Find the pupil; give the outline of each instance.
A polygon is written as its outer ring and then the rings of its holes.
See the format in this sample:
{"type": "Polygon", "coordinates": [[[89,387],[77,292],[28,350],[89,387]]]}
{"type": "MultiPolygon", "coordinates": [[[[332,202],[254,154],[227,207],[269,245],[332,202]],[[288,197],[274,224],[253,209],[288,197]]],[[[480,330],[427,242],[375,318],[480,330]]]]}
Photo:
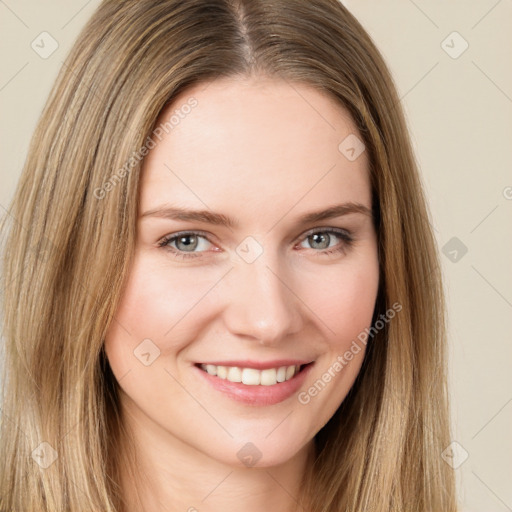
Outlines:
{"type": "Polygon", "coordinates": [[[315,247],[318,248],[323,249],[328,247],[329,246],[329,242],[330,240],[329,235],[325,234],[315,234],[311,237],[313,240],[313,245],[318,243],[322,246],[320,247],[315,247]],[[323,239],[324,244],[321,242],[323,241],[318,239],[323,239]]]}
{"type": "Polygon", "coordinates": [[[181,250],[178,244],[184,243],[185,247],[184,251],[192,251],[196,248],[197,244],[197,239],[198,238],[193,235],[187,235],[180,237],[177,241],[177,245],[180,250],[181,250]],[[190,239],[194,240],[191,242],[185,242],[190,239]]]}

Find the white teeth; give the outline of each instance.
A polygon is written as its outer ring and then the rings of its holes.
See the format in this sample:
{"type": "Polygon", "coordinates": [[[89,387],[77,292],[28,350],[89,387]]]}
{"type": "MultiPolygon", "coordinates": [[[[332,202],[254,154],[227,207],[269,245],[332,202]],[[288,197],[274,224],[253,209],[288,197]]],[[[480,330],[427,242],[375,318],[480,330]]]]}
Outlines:
{"type": "Polygon", "coordinates": [[[261,385],[269,386],[277,383],[277,374],[276,369],[266,369],[261,371],[261,385]]]}
{"type": "Polygon", "coordinates": [[[292,379],[299,371],[301,366],[295,365],[260,370],[249,368],[218,366],[210,364],[202,364],[201,368],[209,374],[225,380],[237,383],[241,382],[246,385],[259,385],[270,386],[292,379]]]}
{"type": "Polygon", "coordinates": [[[279,368],[278,367],[276,378],[277,382],[284,382],[286,379],[286,368],[288,368],[284,366],[279,368]]]}
{"type": "Polygon", "coordinates": [[[242,382],[242,372],[240,368],[236,367],[229,367],[228,370],[227,376],[227,380],[231,381],[232,382],[242,382]]]}
{"type": "Polygon", "coordinates": [[[242,383],[248,385],[259,385],[260,383],[260,377],[261,373],[259,370],[250,368],[244,368],[242,371],[242,383]]]}
{"type": "Polygon", "coordinates": [[[206,366],[206,370],[209,374],[213,375],[217,375],[217,366],[209,364],[207,365],[206,366]]]}
{"type": "Polygon", "coordinates": [[[288,366],[286,370],[286,374],[285,379],[288,380],[293,377],[296,371],[296,367],[294,366],[288,366]]]}

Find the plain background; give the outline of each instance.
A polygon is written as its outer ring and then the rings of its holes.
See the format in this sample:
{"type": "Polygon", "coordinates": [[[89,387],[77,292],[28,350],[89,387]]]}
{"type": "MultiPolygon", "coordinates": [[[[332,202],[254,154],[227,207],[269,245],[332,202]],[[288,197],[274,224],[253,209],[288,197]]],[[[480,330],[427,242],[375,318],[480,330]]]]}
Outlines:
{"type": "MultiPolygon", "coordinates": [[[[512,372],[511,323],[512,317],[512,239],[511,235],[512,191],[512,23],[512,4],[510,0],[451,1],[401,0],[343,0],[345,4],[367,30],[384,56],[392,72],[404,107],[430,205],[443,268],[448,305],[450,352],[450,387],[455,444],[439,455],[456,468],[463,512],[512,512],[512,372]]],[[[25,159],[30,137],[58,71],[79,31],[100,1],[28,0],[0,0],[1,51],[0,102],[2,114],[0,125],[2,171],[0,175],[0,214],[4,214],[12,197],[25,159]],[[52,42],[46,31],[59,47],[48,57],[52,42]]]]}

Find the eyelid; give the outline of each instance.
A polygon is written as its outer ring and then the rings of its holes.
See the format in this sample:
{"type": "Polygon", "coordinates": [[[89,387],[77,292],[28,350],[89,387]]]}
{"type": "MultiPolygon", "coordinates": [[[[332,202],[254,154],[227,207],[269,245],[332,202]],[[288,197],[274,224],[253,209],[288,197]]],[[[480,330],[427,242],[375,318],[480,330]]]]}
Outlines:
{"type": "Polygon", "coordinates": [[[211,243],[215,243],[209,238],[215,238],[210,233],[199,230],[181,230],[183,231],[174,232],[164,236],[160,239],[158,243],[165,241],[173,240],[185,235],[195,235],[200,236],[206,239],[211,243]]]}
{"type": "Polygon", "coordinates": [[[297,242],[302,240],[315,233],[320,232],[331,232],[339,235],[348,237],[353,238],[352,232],[348,230],[343,228],[339,228],[331,226],[319,226],[310,229],[300,235],[296,240],[297,242]]]}
{"type": "MultiPolygon", "coordinates": [[[[156,244],[160,247],[167,248],[166,244],[177,239],[181,236],[189,235],[196,236],[206,239],[210,244],[215,244],[210,238],[214,238],[212,234],[199,230],[183,230],[178,232],[177,232],[166,235],[160,239],[156,244]]],[[[173,250],[177,252],[186,254],[186,251],[176,251],[175,249],[173,250]]],[[[172,252],[173,248],[170,248],[172,252]]],[[[202,251],[199,253],[207,251],[202,251]]],[[[194,254],[193,252],[189,254],[194,254]]]]}

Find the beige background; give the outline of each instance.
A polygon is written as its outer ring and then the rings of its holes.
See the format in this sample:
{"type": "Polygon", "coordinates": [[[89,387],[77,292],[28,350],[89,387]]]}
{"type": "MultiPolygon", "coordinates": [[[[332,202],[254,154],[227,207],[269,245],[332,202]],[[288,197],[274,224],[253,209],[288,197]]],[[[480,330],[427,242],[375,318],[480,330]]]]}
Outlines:
{"type": "MultiPolygon", "coordinates": [[[[407,116],[431,207],[442,260],[449,306],[450,363],[455,449],[443,454],[445,459],[455,465],[460,484],[460,500],[464,512],[512,512],[512,371],[511,324],[512,314],[512,239],[511,234],[512,192],[512,35],[512,4],[510,0],[451,1],[401,0],[344,0],[345,4],[369,32],[386,59],[394,76],[407,116]]],[[[58,70],[80,29],[100,1],[28,0],[0,0],[1,59],[0,100],[2,114],[0,128],[2,170],[0,176],[0,213],[7,209],[21,171],[31,134],[58,70]],[[41,47],[41,37],[45,37],[45,51],[51,49],[49,36],[39,36],[45,30],[58,42],[58,49],[44,59],[30,47],[33,41],[41,47]]]]}

